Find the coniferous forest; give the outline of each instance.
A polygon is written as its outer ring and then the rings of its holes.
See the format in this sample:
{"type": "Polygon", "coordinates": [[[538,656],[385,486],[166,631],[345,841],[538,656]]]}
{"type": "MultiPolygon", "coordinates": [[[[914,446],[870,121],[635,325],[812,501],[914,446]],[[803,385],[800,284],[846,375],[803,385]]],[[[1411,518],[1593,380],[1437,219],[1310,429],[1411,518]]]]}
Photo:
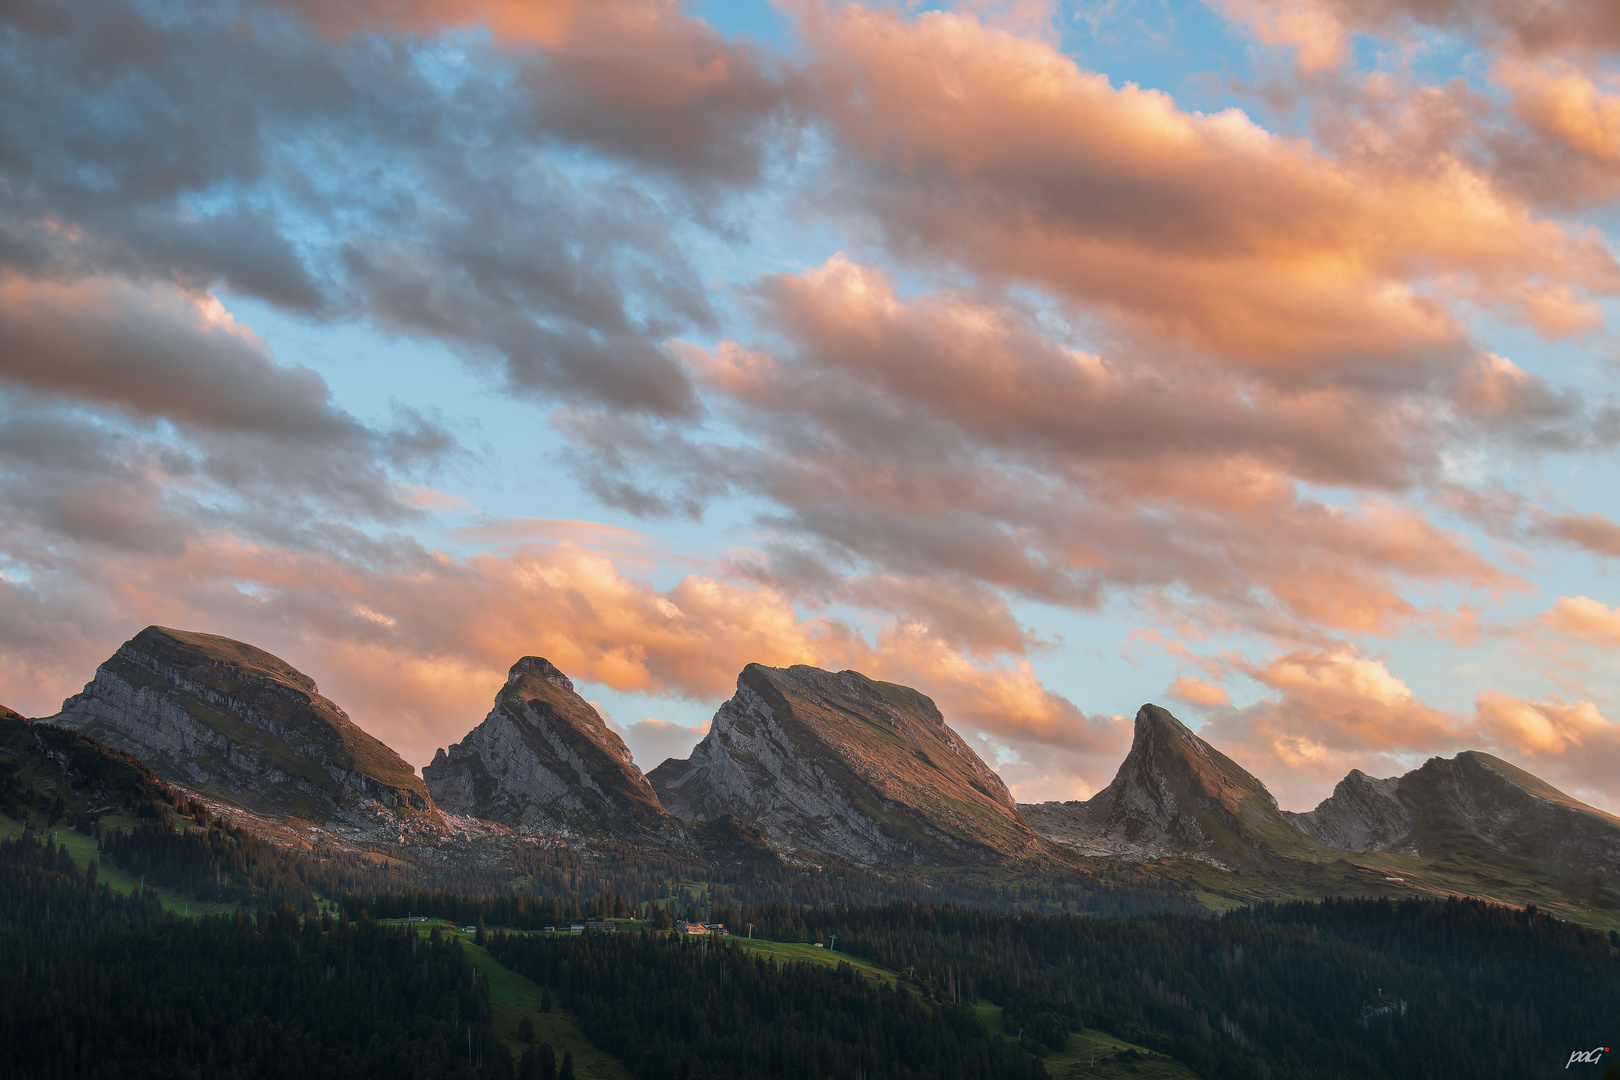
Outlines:
{"type": "Polygon", "coordinates": [[[124,896],[97,882],[94,870],[80,871],[61,848],[28,837],[0,844],[0,999],[9,1034],[0,1041],[0,1076],[37,1078],[79,1077],[164,1080],[183,1076],[304,1080],[313,1077],[509,1077],[512,1058],[492,1035],[487,989],[454,943],[420,937],[370,920],[320,919],[286,905],[194,920],[165,913],[150,890],[124,896]]]}
{"type": "Polygon", "coordinates": [[[870,967],[783,961],[722,938],[683,938],[665,931],[674,907],[612,892],[564,897],[464,896],[445,891],[346,893],[337,905],[320,905],[290,859],[269,845],[240,844],[223,825],[179,831],[162,812],[106,847],[161,882],[226,882],[243,900],[232,913],[196,919],[165,913],[150,890],[120,895],[50,842],[30,835],[0,845],[0,993],[14,1036],[0,1043],[0,1075],[26,1077],[502,1077],[545,1073],[494,1021],[489,986],[456,938],[379,921],[411,911],[487,925],[493,960],[557,996],[587,1038],[640,1079],[1040,1077],[1074,1031],[1098,1029],[1175,1059],[1204,1080],[1554,1076],[1572,1051],[1611,1044],[1620,1000],[1620,941],[1541,914],[1473,901],[1354,901],[1262,905],[1211,918],[1170,913],[1128,918],[1000,912],[953,903],[685,905],[672,914],[725,921],[779,941],[829,941],[870,967]],[[651,916],[628,933],[543,933],[541,919],[651,916]],[[998,1007],[1007,1038],[984,1026],[983,1007],[998,1007]]]}

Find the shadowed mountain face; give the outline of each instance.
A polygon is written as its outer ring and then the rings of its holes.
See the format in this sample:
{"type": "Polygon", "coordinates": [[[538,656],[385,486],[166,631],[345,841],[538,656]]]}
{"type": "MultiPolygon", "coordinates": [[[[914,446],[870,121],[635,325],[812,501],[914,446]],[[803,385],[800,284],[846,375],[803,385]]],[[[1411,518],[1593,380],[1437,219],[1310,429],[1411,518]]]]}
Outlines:
{"type": "Polygon", "coordinates": [[[530,656],[516,662],[486,719],[459,743],[439,752],[422,773],[436,802],[447,811],[550,834],[631,838],[664,828],[670,821],[652,788],[631,760],[631,752],[588,703],[575,693],[572,682],[548,660],[530,656]]]}
{"type": "Polygon", "coordinates": [[[1170,712],[1149,703],[1137,713],[1133,745],[1112,783],[1090,800],[1020,805],[1025,818],[1039,834],[1089,855],[1152,859],[1170,856],[1194,857],[1223,867],[1251,862],[1265,853],[1290,854],[1315,845],[1288,822],[1264,784],[1181,724],[1170,712]]]}
{"type": "Polygon", "coordinates": [[[1379,780],[1352,771],[1330,797],[1309,813],[1286,815],[1302,830],[1329,847],[1395,852],[1460,863],[1493,864],[1562,883],[1565,888],[1594,902],[1620,906],[1620,818],[1576,800],[1522,769],[1480,751],[1466,751],[1451,759],[1434,758],[1403,777],[1379,780]]]}
{"type": "Polygon", "coordinates": [[[129,755],[109,747],[84,734],[50,724],[28,720],[10,709],[0,712],[0,813],[20,821],[32,811],[48,826],[64,819],[68,826],[83,829],[107,812],[115,813],[169,800],[170,788],[152,770],[129,755]]]}
{"type": "Polygon", "coordinates": [[[932,700],[912,689],[868,679],[854,671],[834,673],[803,665],[784,669],[749,664],[739,677],[736,694],[717,711],[708,734],[687,760],[669,759],[648,775],[665,807],[685,819],[708,822],[732,813],[782,850],[826,853],[860,861],[946,862],[1018,854],[1040,843],[1018,813],[1004,784],[947,725],[932,700]]]}
{"type": "Polygon", "coordinates": [[[268,814],[290,813],[313,820],[368,829],[389,826],[399,817],[434,813],[424,783],[397,753],[356,726],[340,708],[319,694],[315,682],[275,656],[232,639],[153,626],[140,632],[100,666],[83,692],[65,701],[59,714],[48,721],[86,733],[144,762],[164,778],[268,814]]]}

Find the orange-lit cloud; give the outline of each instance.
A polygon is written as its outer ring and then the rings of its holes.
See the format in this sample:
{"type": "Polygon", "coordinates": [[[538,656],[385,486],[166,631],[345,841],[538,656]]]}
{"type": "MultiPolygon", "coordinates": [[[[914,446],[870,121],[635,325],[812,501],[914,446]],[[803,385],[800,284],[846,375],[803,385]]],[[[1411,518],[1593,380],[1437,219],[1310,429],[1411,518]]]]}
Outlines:
{"type": "Polygon", "coordinates": [[[553,132],[650,165],[670,169],[694,181],[735,183],[756,177],[772,120],[795,108],[805,93],[801,78],[746,41],[730,41],[702,19],[687,14],[676,0],[353,0],[278,0],[333,37],[358,33],[434,34],[447,30],[485,29],[500,47],[533,54],[518,61],[537,121],[553,132]]]}
{"type": "Polygon", "coordinates": [[[1560,597],[1554,607],[1540,617],[1544,626],[1572,639],[1603,646],[1620,646],[1620,609],[1610,607],[1597,600],[1582,596],[1578,597],[1560,597]]]}
{"type": "Polygon", "coordinates": [[[1514,50],[1532,54],[1564,53],[1600,53],[1620,48],[1620,14],[1608,0],[1207,0],[1233,20],[1252,29],[1264,44],[1296,49],[1296,64],[1306,73],[1337,67],[1346,57],[1348,38],[1355,33],[1368,33],[1388,38],[1415,38],[1421,30],[1438,29],[1490,43],[1507,42],[1514,50]]]}
{"type": "Polygon", "coordinates": [[[1433,755],[1449,756],[1463,749],[1482,749],[1519,763],[1588,802],[1610,807],[1620,805],[1611,786],[1612,769],[1620,764],[1620,725],[1607,720],[1593,702],[1533,701],[1492,690],[1477,694],[1472,713],[1439,708],[1424,703],[1382,662],[1345,649],[1330,653],[1292,653],[1243,671],[1275,692],[1277,696],[1246,707],[1216,710],[1203,733],[1261,777],[1290,809],[1306,809],[1352,767],[1377,775],[1396,775],[1433,755]]]}
{"type": "MultiPolygon", "coordinates": [[[[435,747],[458,739],[481,718],[511,663],[524,654],[545,655],[573,678],[626,692],[676,696],[719,705],[746,663],[854,667],[873,677],[903,681],[935,694],[950,723],[1021,745],[1053,744],[1079,753],[1114,751],[1118,733],[1099,733],[1073,705],[1042,687],[1027,664],[978,663],[918,626],[894,626],[870,643],[838,620],[800,617],[783,597],[766,587],[693,574],[662,591],[626,575],[610,559],[565,541],[544,552],[529,550],[455,560],[431,551],[402,549],[391,566],[275,549],[217,534],[197,540],[177,560],[129,560],[79,569],[87,589],[107,591],[89,605],[100,633],[80,638],[69,648],[8,634],[0,680],[10,701],[37,714],[53,711],[55,701],[76,689],[120,641],[151,620],[251,639],[305,670],[363,726],[416,761],[426,761],[435,747]]],[[[23,609],[33,590],[25,585],[0,581],[14,612],[23,609]]]]}
{"type": "MultiPolygon", "coordinates": [[[[757,447],[745,460],[693,441],[653,440],[621,423],[581,421],[577,438],[633,470],[612,480],[649,476],[756,492],[793,513],[794,542],[767,559],[766,575],[784,589],[803,576],[808,590],[880,604],[872,583],[918,595],[990,587],[1085,609],[1109,590],[1178,585],[1220,609],[1225,619],[1270,633],[1317,626],[1381,634],[1433,618],[1410,599],[1411,584],[1444,582],[1497,592],[1523,585],[1410,504],[1370,493],[1333,507],[1301,494],[1300,481],[1398,491],[1433,473],[1447,434],[1432,419],[1445,397],[1372,393],[1347,387],[1285,392],[1218,364],[1159,366],[1151,356],[1099,356],[1053,341],[1019,309],[955,291],[905,297],[876,269],[837,255],[818,268],[764,279],[756,292],[786,348],[769,352],[727,342],[710,351],[678,343],[674,350],[757,447]],[[881,571],[843,581],[828,566],[846,558],[881,571]],[[819,539],[823,571],[807,573],[809,538],[819,539]]],[[[1515,369],[1485,359],[1501,381],[1478,413],[1516,411],[1515,369]]],[[[995,643],[1005,650],[1025,647],[1009,629],[995,643]]],[[[944,607],[936,603],[928,621],[944,628],[944,607]]],[[[951,624],[998,625],[981,614],[951,624]]]]}
{"type": "Polygon", "coordinates": [[[1409,166],[1386,159],[1333,159],[1305,141],[1269,133],[1236,109],[1208,116],[1182,111],[1168,95],[1087,72],[1045,43],[995,30],[970,17],[936,11],[908,19],[893,11],[847,6],[803,12],[802,31],[824,66],[837,128],[866,166],[844,189],[880,221],[897,251],[947,257],[995,278],[1027,281],[1117,314],[1134,333],[1219,355],[1280,382],[1316,383],[1348,378],[1417,379],[1464,345],[1466,335],[1450,301],[1483,299],[1554,334],[1593,322],[1593,299],[1620,289],[1615,260],[1595,236],[1540,217],[1461,154],[1409,166]]]}
{"type": "Polygon", "coordinates": [[[1174,681],[1169,692],[1172,697],[1200,707],[1212,707],[1229,704],[1231,699],[1222,687],[1193,676],[1181,676],[1174,681]]]}

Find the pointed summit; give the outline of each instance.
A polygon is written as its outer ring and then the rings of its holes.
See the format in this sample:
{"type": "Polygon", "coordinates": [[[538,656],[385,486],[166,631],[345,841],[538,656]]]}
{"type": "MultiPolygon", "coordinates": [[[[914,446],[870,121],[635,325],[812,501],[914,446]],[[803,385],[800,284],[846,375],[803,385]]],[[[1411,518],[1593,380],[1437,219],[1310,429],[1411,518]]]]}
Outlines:
{"type": "Polygon", "coordinates": [[[1164,708],[1146,703],[1137,713],[1132,747],[1112,783],[1089,801],[1024,805],[1019,808],[1037,833],[1090,855],[1146,859],[1174,856],[1195,857],[1221,866],[1252,860],[1257,849],[1288,851],[1309,845],[1309,840],[1287,822],[1264,784],[1190,730],[1164,708]]]}
{"type": "Polygon", "coordinates": [[[354,724],[340,707],[319,694],[315,681],[277,657],[246,643],[215,635],[148,626],[97,668],[94,679],[48,722],[79,730],[135,757],[166,779],[227,799],[251,810],[370,829],[392,824],[395,817],[434,813],[422,780],[396,752],[354,724]]]}
{"type": "Polygon", "coordinates": [[[576,694],[571,680],[545,657],[525,656],[513,665],[485,720],[458,743],[440,751],[422,773],[431,794],[445,810],[521,828],[554,834],[632,838],[663,828],[669,819],[648,782],[633,763],[630,751],[590,704],[576,694]]]}

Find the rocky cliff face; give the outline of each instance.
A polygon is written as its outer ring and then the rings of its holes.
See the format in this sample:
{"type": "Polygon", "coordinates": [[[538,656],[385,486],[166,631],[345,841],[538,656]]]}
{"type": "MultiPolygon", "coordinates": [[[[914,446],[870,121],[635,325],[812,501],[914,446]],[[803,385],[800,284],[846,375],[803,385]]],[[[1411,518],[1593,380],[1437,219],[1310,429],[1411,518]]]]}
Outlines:
{"type": "Polygon", "coordinates": [[[1400,778],[1379,779],[1370,777],[1358,770],[1352,770],[1336,787],[1332,796],[1307,813],[1284,812],[1284,816],[1305,833],[1330,848],[1355,851],[1371,850],[1406,852],[1405,841],[1413,827],[1412,809],[1399,796],[1400,778]]]}
{"type": "Polygon", "coordinates": [[[1343,849],[1390,851],[1441,859],[1496,861],[1501,854],[1513,857],[1560,877],[1596,875],[1606,880],[1620,876],[1620,818],[1582,803],[1514,765],[1479,751],[1466,751],[1451,759],[1433,758],[1418,769],[1396,779],[1374,780],[1353,772],[1312,812],[1288,816],[1304,831],[1326,845],[1343,849]]]}
{"type": "Polygon", "coordinates": [[[1287,854],[1310,846],[1310,841],[1286,820],[1266,786],[1159,707],[1148,703],[1137,714],[1132,748],[1111,784],[1090,800],[1020,805],[1025,818],[1039,834],[1089,855],[1152,859],[1170,856],[1193,857],[1224,867],[1251,861],[1267,852],[1287,854]]]}
{"type": "Polygon", "coordinates": [[[486,719],[458,744],[439,751],[422,774],[434,799],[443,809],[523,829],[557,835],[631,838],[663,830],[670,822],[650,784],[632,762],[630,751],[589,704],[575,693],[572,682],[546,659],[526,656],[513,666],[486,719]]]}
{"type": "Polygon", "coordinates": [[[739,676],[736,694],[716,712],[709,733],[686,760],[669,759],[648,775],[665,807],[685,819],[708,823],[730,813],[761,833],[779,850],[833,854],[861,862],[949,862],[1017,854],[1040,844],[1016,808],[1004,784],[946,724],[932,700],[912,689],[868,679],[854,671],[833,673],[802,665],[783,669],[751,664],[739,676]]]}
{"type": "Polygon", "coordinates": [[[140,760],[165,778],[262,813],[292,814],[316,821],[370,830],[436,814],[421,778],[391,749],[356,726],[340,708],[319,694],[315,682],[275,656],[231,639],[152,626],[130,640],[97,669],[94,679],[48,721],[81,731],[140,760]]]}

